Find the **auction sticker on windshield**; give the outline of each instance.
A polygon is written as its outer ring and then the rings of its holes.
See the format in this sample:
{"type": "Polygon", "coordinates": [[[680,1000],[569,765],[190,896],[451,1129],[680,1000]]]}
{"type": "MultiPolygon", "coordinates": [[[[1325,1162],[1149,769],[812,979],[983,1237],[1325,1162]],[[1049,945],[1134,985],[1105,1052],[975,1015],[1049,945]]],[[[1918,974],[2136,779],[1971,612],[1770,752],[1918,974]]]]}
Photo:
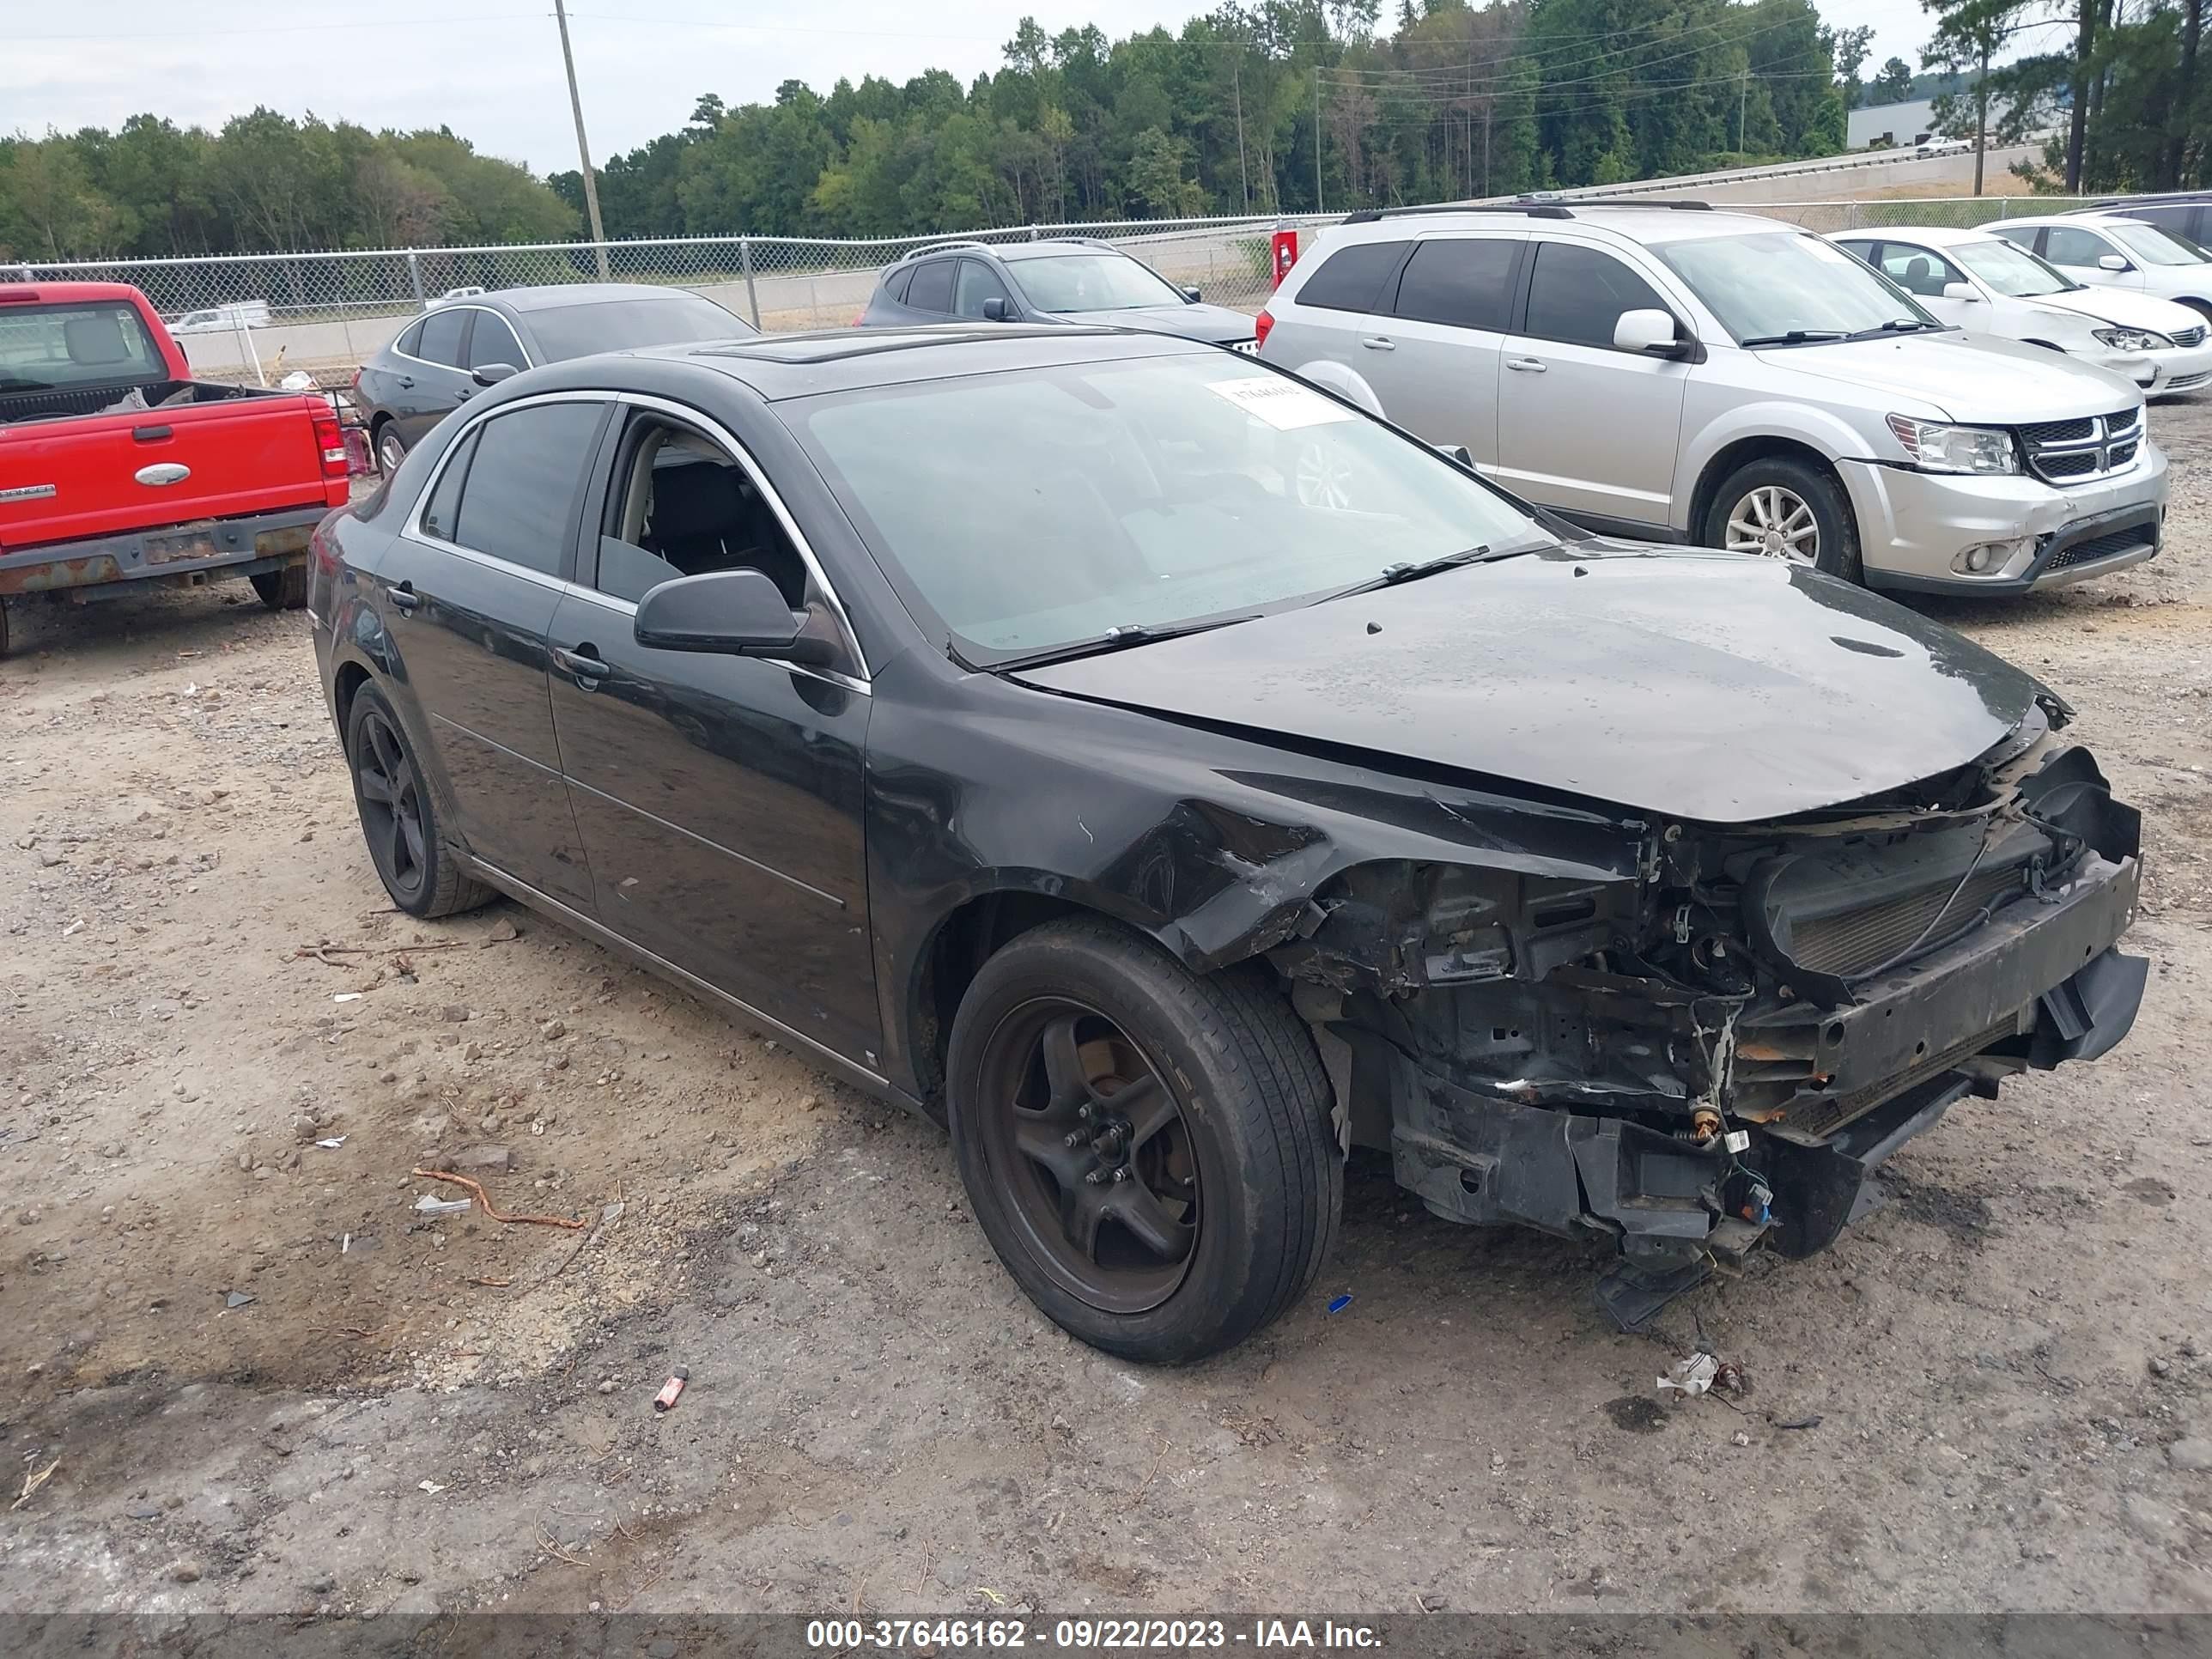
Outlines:
{"type": "Polygon", "coordinates": [[[1310,388],[1287,380],[1269,375],[1208,383],[1208,389],[1277,429],[1288,430],[1352,419],[1352,411],[1310,388]]]}

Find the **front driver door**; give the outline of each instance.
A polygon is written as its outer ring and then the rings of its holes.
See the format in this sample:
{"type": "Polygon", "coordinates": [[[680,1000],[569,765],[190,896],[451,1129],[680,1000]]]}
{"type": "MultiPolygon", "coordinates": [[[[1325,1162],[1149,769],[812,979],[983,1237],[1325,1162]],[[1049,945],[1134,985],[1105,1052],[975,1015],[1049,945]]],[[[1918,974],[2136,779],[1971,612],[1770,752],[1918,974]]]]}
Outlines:
{"type": "Polygon", "coordinates": [[[1990,331],[1993,326],[1992,307],[1987,301],[1969,301],[1946,297],[1945,289],[1955,283],[1979,291],[1978,285],[1936,250],[1911,244],[1887,241],[1881,248],[1879,269],[1941,321],[1972,331],[1990,331]]]}
{"type": "Polygon", "coordinates": [[[814,1042],[873,1069],[881,1040],[869,939],[864,860],[865,739],[872,698],[829,595],[795,544],[787,518],[731,437],[708,420],[658,404],[627,409],[586,518],[588,562],[552,622],[554,718],[577,821],[592,862],[598,919],[615,933],[814,1042]],[[776,661],[641,647],[632,629],[636,602],[663,580],[749,566],[771,575],[794,608],[818,608],[847,643],[843,672],[810,670],[776,661]]]}

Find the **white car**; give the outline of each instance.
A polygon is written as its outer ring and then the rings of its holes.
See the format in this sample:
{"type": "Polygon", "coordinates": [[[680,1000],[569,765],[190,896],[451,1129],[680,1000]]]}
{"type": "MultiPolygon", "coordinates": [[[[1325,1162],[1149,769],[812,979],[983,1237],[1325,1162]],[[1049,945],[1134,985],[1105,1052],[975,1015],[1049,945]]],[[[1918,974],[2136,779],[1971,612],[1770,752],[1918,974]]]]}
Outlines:
{"type": "Polygon", "coordinates": [[[2125,289],[2083,285],[2014,242],[1976,230],[1923,227],[1887,227],[1838,234],[1830,239],[1896,283],[1937,318],[1973,333],[1990,335],[2058,350],[2127,379],[2152,398],[2185,392],[2212,383],[2212,349],[2203,317],[2180,304],[2125,289]]]}
{"type": "Polygon", "coordinates": [[[265,301],[249,301],[218,307],[190,312],[168,322],[167,325],[172,336],[234,331],[240,328],[263,328],[271,325],[270,308],[265,301]]]}
{"type": "Polygon", "coordinates": [[[483,295],[487,290],[482,286],[463,286],[452,289],[425,301],[425,309],[430,309],[483,295]]]}
{"type": "Polygon", "coordinates": [[[2186,305],[2212,325],[2212,252],[2161,226],[2113,213],[2087,212],[1998,222],[1983,228],[2027,249],[2075,279],[2092,285],[2135,290],[2186,305]]]}
{"type": "Polygon", "coordinates": [[[1916,155],[1923,158],[1970,153],[1973,147],[1972,141],[1965,138],[1930,137],[1917,143],[1915,150],[1916,155]]]}

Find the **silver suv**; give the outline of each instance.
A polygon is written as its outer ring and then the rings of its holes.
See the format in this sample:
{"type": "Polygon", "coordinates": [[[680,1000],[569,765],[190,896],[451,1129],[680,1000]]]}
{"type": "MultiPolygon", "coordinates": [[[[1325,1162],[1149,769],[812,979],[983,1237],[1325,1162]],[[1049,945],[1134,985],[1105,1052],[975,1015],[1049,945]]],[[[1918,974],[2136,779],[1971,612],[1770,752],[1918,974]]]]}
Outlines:
{"type": "Polygon", "coordinates": [[[1529,203],[1510,208],[1356,213],[1296,264],[1260,319],[1261,355],[1437,443],[1465,447],[1481,474],[1600,532],[1759,552],[1881,588],[2014,593],[2109,572],[2154,556],[2160,544],[2167,465],[2146,433],[2143,397],[2128,381],[2033,347],[1966,335],[1938,321],[1900,289],[1822,239],[1765,218],[1714,212],[1696,203],[1625,205],[1529,203]]]}

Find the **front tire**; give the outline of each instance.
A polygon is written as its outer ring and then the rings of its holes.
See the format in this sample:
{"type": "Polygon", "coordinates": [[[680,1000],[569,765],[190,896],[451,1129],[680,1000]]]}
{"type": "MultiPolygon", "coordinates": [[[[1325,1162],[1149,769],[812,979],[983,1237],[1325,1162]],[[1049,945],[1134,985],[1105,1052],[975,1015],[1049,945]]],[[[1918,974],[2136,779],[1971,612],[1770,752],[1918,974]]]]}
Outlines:
{"type": "Polygon", "coordinates": [[[464,854],[443,836],[431,790],[398,716],[385,696],[374,685],[362,685],[347,711],[345,747],[365,839],[380,878],[395,904],[405,913],[428,921],[479,907],[495,896],[492,890],[465,873],[464,854]]]}
{"type": "Polygon", "coordinates": [[[1344,1169],[1331,1122],[1329,1085],[1310,1033],[1264,971],[1249,966],[1206,977],[1191,974],[1153,942],[1102,919],[1069,919],[1022,934],[986,962],[962,1001],[951,1035],[947,1091],[951,1138],[963,1184],[980,1224],[1010,1273],[1048,1318],[1091,1346],[1133,1361],[1174,1364],[1200,1359],[1231,1348],[1276,1318],[1312,1284],[1338,1229],[1344,1169]]]}
{"type": "Polygon", "coordinates": [[[1855,583],[1862,580],[1860,546],[1855,516],[1838,478],[1825,465],[1794,456],[1778,455],[1756,459],[1730,474],[1714,495],[1702,532],[1706,545],[1762,555],[1799,568],[1810,568],[1855,583]]]}
{"type": "Polygon", "coordinates": [[[408,446],[395,421],[386,419],[377,427],[372,436],[372,446],[380,474],[387,480],[396,473],[408,453],[408,446]]]}

